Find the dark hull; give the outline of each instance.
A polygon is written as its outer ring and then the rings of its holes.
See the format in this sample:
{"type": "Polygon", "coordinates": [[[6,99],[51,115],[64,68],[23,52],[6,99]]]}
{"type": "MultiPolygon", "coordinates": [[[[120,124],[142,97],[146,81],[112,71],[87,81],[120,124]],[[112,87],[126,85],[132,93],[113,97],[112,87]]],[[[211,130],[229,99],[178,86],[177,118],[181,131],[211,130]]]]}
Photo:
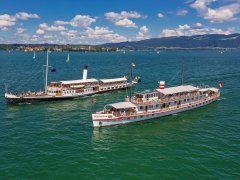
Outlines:
{"type": "Polygon", "coordinates": [[[63,97],[65,98],[61,97],[62,98],[56,97],[51,97],[47,98],[39,97],[32,98],[28,98],[22,97],[24,98],[6,98],[6,102],[9,104],[24,103],[40,102],[47,101],[54,101],[65,100],[77,98],[78,97],[63,97]]]}
{"type": "Polygon", "coordinates": [[[32,97],[28,97],[12,98],[5,98],[7,104],[11,104],[26,103],[41,102],[50,101],[54,101],[67,100],[76,99],[89,96],[93,96],[92,95],[104,93],[116,90],[122,90],[127,88],[129,87],[124,87],[126,88],[122,88],[110,90],[95,92],[90,94],[74,96],[58,97],[46,96],[32,97]]]}

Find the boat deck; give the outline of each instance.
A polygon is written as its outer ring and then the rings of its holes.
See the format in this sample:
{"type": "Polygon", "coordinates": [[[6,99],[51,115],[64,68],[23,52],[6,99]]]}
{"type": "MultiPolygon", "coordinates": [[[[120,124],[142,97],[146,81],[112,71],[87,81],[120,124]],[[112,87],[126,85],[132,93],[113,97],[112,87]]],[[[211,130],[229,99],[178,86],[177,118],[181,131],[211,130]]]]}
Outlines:
{"type": "MultiPolygon", "coordinates": [[[[184,103],[180,105],[177,105],[161,108],[149,110],[137,111],[130,110],[122,112],[117,111],[119,112],[109,110],[105,110],[96,112],[96,114],[110,114],[114,116],[115,118],[124,117],[133,116],[137,116],[149,114],[158,113],[162,113],[168,111],[176,110],[177,109],[181,109],[183,108],[195,106],[200,104],[203,103],[219,98],[219,95],[214,95],[207,97],[200,100],[197,100],[193,102],[184,103]]],[[[163,101],[158,101],[161,102],[163,101]]]]}

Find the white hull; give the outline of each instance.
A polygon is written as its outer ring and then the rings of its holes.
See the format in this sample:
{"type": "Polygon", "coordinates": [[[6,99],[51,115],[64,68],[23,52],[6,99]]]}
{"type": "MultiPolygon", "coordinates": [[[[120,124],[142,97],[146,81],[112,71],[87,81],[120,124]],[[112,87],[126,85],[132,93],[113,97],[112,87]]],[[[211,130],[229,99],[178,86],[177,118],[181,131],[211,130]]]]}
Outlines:
{"type": "Polygon", "coordinates": [[[144,113],[138,113],[134,115],[126,116],[122,116],[116,117],[115,118],[113,114],[101,114],[103,115],[97,114],[93,114],[92,116],[93,122],[93,126],[96,127],[111,126],[116,125],[125,124],[142,121],[152,119],[161,117],[189,110],[201,107],[211,103],[215,101],[219,98],[219,96],[214,98],[203,100],[190,103],[187,103],[178,107],[176,106],[167,109],[161,110],[156,110],[151,112],[151,111],[144,113]]]}

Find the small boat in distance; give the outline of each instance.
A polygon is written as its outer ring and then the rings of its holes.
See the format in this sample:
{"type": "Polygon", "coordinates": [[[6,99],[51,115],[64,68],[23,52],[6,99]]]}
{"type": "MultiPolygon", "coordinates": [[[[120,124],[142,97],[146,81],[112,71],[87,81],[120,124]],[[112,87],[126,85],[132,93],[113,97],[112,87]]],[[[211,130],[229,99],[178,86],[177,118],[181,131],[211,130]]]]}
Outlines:
{"type": "Polygon", "coordinates": [[[135,93],[135,96],[131,97],[131,94],[127,97],[125,101],[106,105],[102,111],[99,111],[92,114],[93,127],[100,127],[116,125],[124,124],[141,121],[157,118],[181,112],[201,107],[211,103],[215,101],[220,97],[220,93],[219,89],[212,87],[197,87],[190,85],[184,85],[166,88],[165,87],[165,82],[160,80],[160,84],[159,88],[151,92],[148,91],[135,93]]]}
{"type": "Polygon", "coordinates": [[[68,63],[70,60],[69,52],[67,58],[66,62],[68,63]]]}
{"type": "Polygon", "coordinates": [[[33,59],[35,60],[36,58],[36,51],[34,51],[33,59]]]}
{"type": "Polygon", "coordinates": [[[128,88],[128,87],[132,86],[133,82],[132,83],[128,82],[127,76],[117,78],[109,79],[96,79],[94,78],[88,79],[87,74],[88,76],[88,67],[85,65],[83,69],[83,75],[82,79],[76,80],[71,80],[55,82],[51,82],[48,86],[48,74],[49,68],[52,68],[51,71],[52,72],[56,71],[56,69],[51,67],[48,63],[49,55],[49,51],[47,51],[47,62],[45,66],[44,64],[45,70],[45,91],[32,92],[22,93],[13,93],[7,92],[7,88],[5,91],[5,99],[7,103],[18,103],[46,101],[52,101],[78,98],[106,92],[111,91],[128,88]]]}

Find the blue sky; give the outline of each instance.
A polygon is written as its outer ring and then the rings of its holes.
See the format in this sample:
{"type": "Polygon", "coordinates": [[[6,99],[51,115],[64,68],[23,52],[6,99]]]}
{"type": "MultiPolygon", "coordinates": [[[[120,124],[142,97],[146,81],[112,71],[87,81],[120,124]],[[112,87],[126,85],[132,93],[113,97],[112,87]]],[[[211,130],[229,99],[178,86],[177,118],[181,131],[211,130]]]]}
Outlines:
{"type": "Polygon", "coordinates": [[[201,34],[209,34],[213,33],[224,34],[236,33],[240,32],[240,0],[165,0],[167,1],[153,0],[149,1],[143,0],[75,0],[0,0],[0,43],[33,43],[86,44],[99,44],[107,42],[134,41],[150,38],[174,36],[187,36],[201,34]]]}

